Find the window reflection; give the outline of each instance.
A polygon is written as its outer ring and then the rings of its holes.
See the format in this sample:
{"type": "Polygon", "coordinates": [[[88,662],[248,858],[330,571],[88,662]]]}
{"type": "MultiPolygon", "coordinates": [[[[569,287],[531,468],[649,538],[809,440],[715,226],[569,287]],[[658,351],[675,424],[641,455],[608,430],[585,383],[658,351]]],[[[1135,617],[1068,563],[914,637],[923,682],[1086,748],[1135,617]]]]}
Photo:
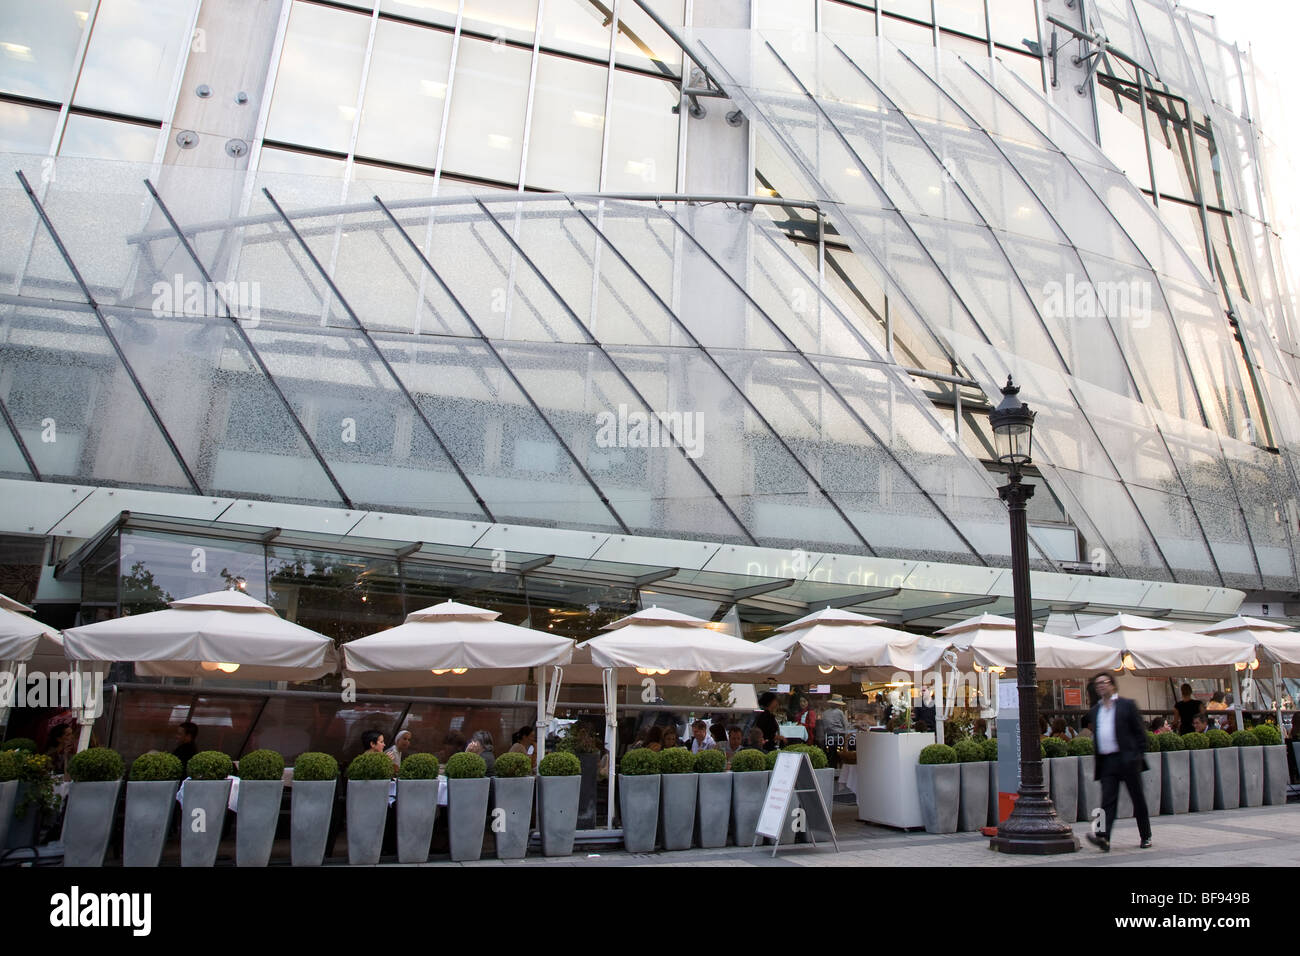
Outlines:
{"type": "Polygon", "coordinates": [[[444,169],[513,184],[518,182],[528,81],[531,68],[531,52],[470,38],[461,38],[444,154],[444,169]]]}
{"type": "Polygon", "coordinates": [[[343,643],[401,623],[404,619],[395,562],[358,556],[273,547],[267,549],[267,565],[270,588],[267,602],[285,618],[343,643]]]}
{"type": "Polygon", "coordinates": [[[0,0],[0,91],[56,102],[64,101],[70,88],[77,49],[88,19],[91,0],[42,0],[38,4],[26,0],[0,0]]]}
{"type": "Polygon", "coordinates": [[[543,8],[541,45],[545,48],[575,53],[587,57],[608,61],[610,49],[610,29],[604,12],[605,4],[598,5],[586,0],[547,0],[543,8]]]}
{"type": "Polygon", "coordinates": [[[68,117],[59,151],[60,155],[73,157],[147,163],[153,161],[160,133],[157,127],[120,122],[95,117],[72,114],[68,117]]]}
{"type": "Polygon", "coordinates": [[[668,192],[675,190],[678,129],[678,116],[671,111],[680,99],[674,83],[617,70],[613,88],[613,105],[605,188],[611,191],[668,192]]]}
{"type": "Polygon", "coordinates": [[[543,56],[539,59],[526,179],[529,185],[564,190],[594,190],[598,188],[608,69],[559,57],[543,56]]]}
{"type": "Polygon", "coordinates": [[[190,28],[197,0],[101,0],[73,103],[78,106],[162,120],[167,112],[177,67],[190,43],[190,28]]]}
{"type": "Polygon", "coordinates": [[[124,611],[135,614],[164,609],[171,601],[220,590],[236,589],[258,600],[265,601],[265,565],[263,549],[260,544],[152,534],[139,532],[121,534],[121,598],[124,611]]]}
{"type": "Polygon", "coordinates": [[[0,152],[47,154],[57,123],[58,111],[4,102],[0,102],[0,152]]]}
{"type": "MultiPolygon", "coordinates": [[[[620,27],[616,45],[616,64],[668,72],[680,75],[681,51],[675,42],[656,25],[644,11],[633,3],[622,3],[619,10],[620,27]]],[[[680,26],[684,21],[682,0],[659,0],[654,6],[656,13],[669,24],[680,26]]]]}
{"type": "Polygon", "coordinates": [[[435,162],[447,91],[452,36],[443,32],[380,20],[377,26],[371,65],[367,79],[360,129],[356,149],[357,154],[433,169],[435,162]]]}

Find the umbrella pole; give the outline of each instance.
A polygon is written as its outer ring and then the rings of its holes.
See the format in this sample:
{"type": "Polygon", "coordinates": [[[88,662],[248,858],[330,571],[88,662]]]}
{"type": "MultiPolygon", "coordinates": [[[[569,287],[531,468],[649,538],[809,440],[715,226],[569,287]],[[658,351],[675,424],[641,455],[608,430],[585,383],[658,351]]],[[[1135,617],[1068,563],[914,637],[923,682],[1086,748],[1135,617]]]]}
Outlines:
{"type": "Polygon", "coordinates": [[[535,752],[535,767],[539,765],[545,753],[545,741],[548,723],[545,713],[546,691],[545,668],[541,666],[534,668],[537,697],[536,743],[535,752]]]}
{"type": "Polygon", "coordinates": [[[607,668],[603,674],[603,692],[605,701],[606,721],[606,732],[605,736],[608,759],[607,767],[608,789],[607,828],[613,830],[615,802],[616,754],[617,737],[616,706],[616,688],[614,670],[607,668]]]}
{"type": "Polygon", "coordinates": [[[1238,730],[1244,729],[1239,673],[1234,666],[1231,672],[1231,684],[1234,701],[1235,725],[1238,730]]]}
{"type": "Polygon", "coordinates": [[[1272,665],[1274,706],[1276,718],[1276,725],[1280,734],[1283,728],[1283,721],[1281,701],[1281,665],[1276,663],[1272,665]]]}

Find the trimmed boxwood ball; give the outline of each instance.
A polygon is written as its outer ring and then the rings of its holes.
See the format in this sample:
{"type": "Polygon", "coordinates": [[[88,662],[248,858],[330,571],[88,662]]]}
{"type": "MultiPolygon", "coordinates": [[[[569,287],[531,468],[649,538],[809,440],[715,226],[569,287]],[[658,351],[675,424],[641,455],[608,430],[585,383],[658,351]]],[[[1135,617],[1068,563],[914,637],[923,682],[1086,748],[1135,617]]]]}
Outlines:
{"type": "Polygon", "coordinates": [[[780,751],[778,750],[767,751],[765,755],[765,769],[772,770],[775,768],[780,751]]]}
{"type": "Polygon", "coordinates": [[[539,763],[537,773],[542,776],[577,776],[581,774],[581,762],[573,752],[553,752],[545,755],[539,763]]]}
{"type": "Polygon", "coordinates": [[[0,745],[0,749],[5,751],[16,750],[25,751],[31,753],[35,753],[37,749],[34,741],[28,738],[11,738],[0,745]]]}
{"type": "Polygon", "coordinates": [[[450,779],[469,779],[486,777],[486,764],[482,757],[476,754],[462,752],[451,755],[446,764],[446,776],[450,779]]]}
{"type": "Polygon", "coordinates": [[[984,762],[984,748],[980,742],[965,739],[959,741],[953,746],[956,756],[957,762],[963,763],[968,762],[984,762]]]}
{"type": "Polygon", "coordinates": [[[695,756],[687,749],[680,747],[674,747],[662,751],[659,755],[659,771],[663,774],[680,774],[694,772],[695,756]]]}
{"type": "Polygon", "coordinates": [[[268,749],[260,749],[247,754],[239,761],[238,774],[242,780],[282,780],[284,769],[284,758],[279,752],[268,749]]]}
{"type": "Polygon", "coordinates": [[[1260,724],[1253,728],[1253,732],[1261,745],[1266,746],[1275,746],[1281,744],[1283,741],[1281,734],[1276,727],[1270,724],[1260,724]]]}
{"type": "Polygon", "coordinates": [[[645,748],[634,748],[625,754],[618,768],[618,772],[624,775],[646,775],[659,773],[659,766],[660,754],[645,748]]]}
{"type": "Polygon", "coordinates": [[[329,754],[317,752],[306,752],[297,756],[293,766],[293,775],[295,780],[308,781],[325,781],[338,779],[339,773],[339,766],[337,760],[329,754]]]}
{"type": "Polygon", "coordinates": [[[233,768],[233,763],[230,757],[221,751],[204,751],[195,754],[188,762],[186,766],[187,775],[191,778],[197,780],[222,780],[231,775],[233,768]]]}
{"type": "Polygon", "coordinates": [[[1185,745],[1181,736],[1175,733],[1171,732],[1157,735],[1158,749],[1163,752],[1173,752],[1182,751],[1186,749],[1185,745]]]}
{"type": "Polygon", "coordinates": [[[1210,741],[1208,737],[1208,733],[1190,732],[1181,735],[1185,748],[1189,750],[1209,749],[1210,745],[1210,741]]]}
{"type": "Polygon", "coordinates": [[[508,778],[524,777],[532,774],[532,760],[527,754],[507,752],[498,757],[494,765],[494,772],[497,777],[508,778]]]}
{"type": "Polygon", "coordinates": [[[957,762],[957,752],[953,747],[943,744],[932,744],[923,748],[920,753],[918,762],[923,765],[950,764],[957,762]]]}
{"type": "Polygon", "coordinates": [[[131,765],[129,779],[135,781],[161,781],[182,779],[185,774],[183,765],[179,758],[169,753],[146,753],[136,758],[131,765]]]}
{"type": "Polygon", "coordinates": [[[1158,752],[1160,748],[1158,737],[1159,736],[1150,731],[1146,733],[1147,743],[1146,752],[1158,752]]]}
{"type": "Polygon", "coordinates": [[[359,755],[352,760],[347,769],[347,779],[352,780],[387,780],[393,776],[393,762],[386,754],[368,751],[359,755]]]}
{"type": "Polygon", "coordinates": [[[439,762],[435,755],[427,753],[416,753],[404,757],[400,766],[398,774],[400,779],[416,780],[437,778],[439,769],[439,762]]]}
{"type": "Polygon", "coordinates": [[[695,755],[695,763],[694,770],[698,773],[717,773],[724,772],[726,768],[726,758],[723,752],[716,749],[704,750],[695,755]]]}
{"type": "Polygon", "coordinates": [[[0,783],[18,779],[21,771],[21,760],[17,751],[0,751],[0,783]]]}
{"type": "Polygon", "coordinates": [[[763,752],[752,748],[746,748],[739,751],[732,757],[731,771],[738,773],[763,771],[767,769],[766,758],[763,752]]]}
{"type": "Polygon", "coordinates": [[[1042,745],[1044,756],[1048,758],[1059,758],[1069,756],[1069,742],[1056,737],[1050,737],[1043,740],[1042,745]]]}
{"type": "Polygon", "coordinates": [[[1260,745],[1259,737],[1252,730],[1242,729],[1231,734],[1231,739],[1233,746],[1240,747],[1255,747],[1260,745]]]}
{"type": "Polygon", "coordinates": [[[997,738],[987,738],[980,742],[984,755],[985,761],[997,761],[998,757],[998,743],[997,738]]]}
{"type": "Polygon", "coordinates": [[[122,779],[125,768],[122,758],[116,751],[109,748],[91,748],[74,755],[68,762],[68,773],[72,780],[76,782],[114,781],[122,779]]]}
{"type": "Polygon", "coordinates": [[[1232,738],[1224,731],[1215,728],[1205,732],[1205,735],[1212,749],[1217,749],[1227,747],[1232,745],[1232,738]]]}
{"type": "Polygon", "coordinates": [[[1077,736],[1069,742],[1069,753],[1073,756],[1089,756],[1095,754],[1095,746],[1093,738],[1082,736],[1077,736]]]}

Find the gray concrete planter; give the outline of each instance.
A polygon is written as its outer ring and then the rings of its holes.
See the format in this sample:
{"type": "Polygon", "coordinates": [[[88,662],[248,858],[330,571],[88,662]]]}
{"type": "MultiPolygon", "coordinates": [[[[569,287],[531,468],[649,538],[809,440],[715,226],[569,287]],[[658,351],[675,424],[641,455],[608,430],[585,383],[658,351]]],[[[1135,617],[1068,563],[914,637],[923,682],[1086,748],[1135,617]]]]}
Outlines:
{"type": "Polygon", "coordinates": [[[699,773],[699,787],[697,803],[695,830],[695,842],[702,848],[713,848],[724,847],[727,843],[731,813],[733,772],[699,773]]]}
{"type": "MultiPolygon", "coordinates": [[[[813,770],[813,772],[821,795],[826,807],[829,816],[833,810],[833,803],[836,785],[835,774],[835,769],[830,767],[813,770]]],[[[831,838],[831,833],[823,827],[814,827],[810,820],[809,828],[813,836],[820,842],[829,842],[831,838]]]]}
{"type": "Polygon", "coordinates": [[[581,829],[595,829],[597,824],[598,788],[598,776],[601,754],[577,754],[582,770],[578,809],[577,826],[581,829]]]}
{"type": "Polygon", "coordinates": [[[347,784],[346,807],[346,827],[349,865],[372,866],[378,864],[382,851],[388,805],[389,780],[349,780],[347,784]]]}
{"type": "Polygon", "coordinates": [[[494,836],[496,855],[499,859],[523,859],[526,855],[531,829],[534,787],[534,776],[510,778],[497,777],[493,779],[492,792],[492,802],[493,806],[491,828],[494,836]],[[497,809],[505,812],[498,819],[497,809]]]}
{"type": "Polygon", "coordinates": [[[1162,785],[1159,812],[1163,814],[1181,814],[1189,811],[1191,791],[1191,751],[1162,751],[1162,785]]]}
{"type": "Polygon", "coordinates": [[[186,867],[212,867],[215,863],[224,825],[231,786],[231,780],[190,780],[185,780],[182,801],[181,840],[181,866],[186,867]]]}
{"type": "MultiPolygon", "coordinates": [[[[1162,778],[1162,764],[1160,752],[1142,754],[1146,770],[1139,775],[1149,817],[1160,814],[1162,778]]],[[[1121,784],[1119,792],[1117,819],[1131,818],[1135,815],[1132,801],[1127,788],[1121,784]]]]}
{"type": "Polygon", "coordinates": [[[1078,760],[1078,784],[1077,795],[1078,811],[1076,816],[1077,822],[1090,822],[1092,812],[1101,806],[1101,790],[1100,781],[1095,779],[1095,755],[1079,755],[1078,760]]]}
{"type": "Polygon", "coordinates": [[[989,799],[988,794],[989,776],[986,762],[974,762],[960,763],[960,798],[958,820],[958,829],[962,831],[977,830],[986,825],[989,799]]]}
{"type": "Polygon", "coordinates": [[[625,849],[630,852],[649,852],[655,850],[661,786],[659,774],[639,775],[626,775],[620,774],[618,778],[618,793],[620,817],[623,831],[625,849]]]}
{"type": "Polygon", "coordinates": [[[660,819],[660,832],[665,850],[684,850],[690,848],[694,834],[700,775],[695,773],[661,774],[662,788],[659,807],[660,819]]]}
{"type": "Polygon", "coordinates": [[[448,822],[451,860],[459,862],[480,860],[481,856],[487,818],[491,778],[475,778],[448,779],[448,822]]]}
{"type": "Polygon", "coordinates": [[[1240,771],[1240,805],[1246,807],[1257,807],[1263,805],[1264,793],[1264,756],[1262,747],[1238,747],[1240,771]]]}
{"type": "Polygon", "coordinates": [[[180,781],[128,781],[126,787],[126,801],[123,844],[123,867],[157,867],[168,835],[176,802],[175,797],[180,781]]]}
{"type": "Polygon", "coordinates": [[[27,792],[28,784],[22,781],[16,781],[15,798],[9,819],[10,823],[6,840],[2,849],[9,849],[35,846],[39,837],[39,828],[43,811],[40,807],[33,805],[29,806],[22,818],[15,815],[17,807],[21,805],[27,792]]]}
{"type": "Polygon", "coordinates": [[[916,769],[919,803],[926,833],[951,833],[957,831],[961,788],[961,772],[959,764],[919,764],[916,769]]]}
{"type": "Polygon", "coordinates": [[[582,776],[538,776],[537,781],[537,815],[543,853],[547,857],[571,855],[578,821],[581,814],[580,805],[583,782],[582,776]]]}
{"type": "Polygon", "coordinates": [[[763,805],[771,771],[752,771],[732,774],[731,830],[733,843],[738,846],[747,847],[754,845],[755,830],[763,805]]]}
{"type": "Polygon", "coordinates": [[[1051,758],[1052,771],[1049,792],[1059,819],[1063,821],[1074,821],[1078,813],[1079,776],[1077,765],[1080,757],[1074,756],[1051,758]]]}
{"type": "Polygon", "coordinates": [[[102,867],[115,819],[116,808],[122,785],[122,780],[111,781],[73,782],[70,786],[62,833],[64,848],[63,866],[68,867],[102,867]]]}
{"type": "Polygon", "coordinates": [[[338,780],[302,781],[294,780],[291,790],[291,860],[293,866],[320,866],[323,862],[332,819],[338,780]]]}
{"type": "Polygon", "coordinates": [[[0,848],[7,847],[7,838],[17,800],[18,780],[0,782],[0,848]]]}
{"type": "Polygon", "coordinates": [[[280,780],[241,780],[236,811],[236,865],[240,867],[264,867],[268,865],[279,820],[284,786],[284,781],[280,780]]]}
{"type": "Polygon", "coordinates": [[[1289,772],[1285,744],[1260,747],[1263,754],[1263,801],[1265,805],[1280,805],[1286,803],[1286,796],[1289,779],[1289,772]]]}
{"type": "Polygon", "coordinates": [[[986,820],[986,826],[997,826],[999,822],[999,789],[1000,783],[998,775],[998,761],[989,761],[985,763],[989,780],[989,801],[986,820]]]}
{"type": "Polygon", "coordinates": [[[1232,747],[1212,749],[1215,766],[1214,809],[1234,809],[1240,806],[1240,762],[1236,752],[1238,748],[1232,747]]]}
{"type": "Polygon", "coordinates": [[[1187,750],[1190,761],[1189,812],[1202,812],[1214,809],[1215,789],[1215,764],[1214,751],[1207,749],[1187,750]]]}
{"type": "Polygon", "coordinates": [[[396,815],[398,860],[402,863],[425,863],[429,857],[432,835],[436,821],[439,779],[401,779],[397,780],[396,815]]]}

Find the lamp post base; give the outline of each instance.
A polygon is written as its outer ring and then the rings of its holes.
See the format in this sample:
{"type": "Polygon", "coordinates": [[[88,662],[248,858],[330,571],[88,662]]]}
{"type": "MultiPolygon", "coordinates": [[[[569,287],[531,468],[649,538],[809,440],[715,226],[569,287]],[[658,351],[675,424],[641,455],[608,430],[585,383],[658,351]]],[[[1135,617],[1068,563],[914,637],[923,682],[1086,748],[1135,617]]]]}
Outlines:
{"type": "Polygon", "coordinates": [[[1060,822],[1056,815],[1050,798],[1020,795],[1011,816],[998,828],[997,835],[990,839],[990,849],[1011,854],[1048,855],[1077,852],[1081,846],[1070,827],[1060,822]]]}

